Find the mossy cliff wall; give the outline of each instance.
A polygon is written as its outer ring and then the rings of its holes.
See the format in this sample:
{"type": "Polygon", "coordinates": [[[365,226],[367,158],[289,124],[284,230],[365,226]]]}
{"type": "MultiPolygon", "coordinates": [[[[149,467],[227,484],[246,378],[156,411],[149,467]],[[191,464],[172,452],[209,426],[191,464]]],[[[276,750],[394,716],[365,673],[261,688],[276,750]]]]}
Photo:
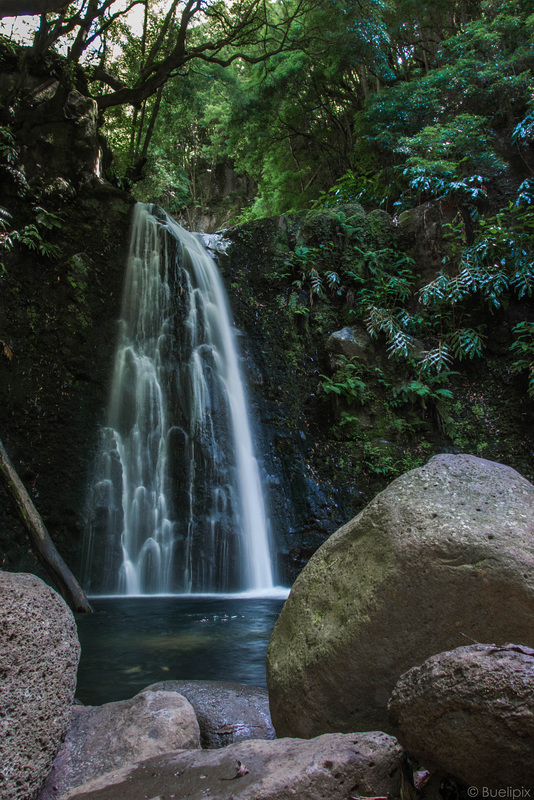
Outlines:
{"type": "MultiPolygon", "coordinates": [[[[421,396],[412,386],[414,365],[389,357],[384,336],[368,337],[363,310],[347,285],[328,284],[329,273],[361,275],[362,253],[396,253],[395,258],[410,256],[415,289],[435,277],[441,266],[443,250],[439,209],[422,208],[406,214],[398,223],[379,210],[366,215],[357,205],[340,210],[294,214],[250,223],[225,231],[226,251],[217,258],[227,284],[236,325],[245,335],[239,338],[260,440],[260,457],[266,480],[268,503],[278,554],[279,579],[289,583],[321,542],[348,520],[396,476],[424,463],[437,452],[468,452],[511,465],[532,480],[534,442],[531,424],[532,402],[527,393],[526,378],[511,369],[510,328],[524,309],[510,308],[488,318],[486,350],[483,357],[451,364],[451,376],[437,386],[448,390],[421,396]],[[314,268],[323,282],[318,293],[314,268]]],[[[372,282],[368,271],[363,288],[372,282]]]]}
{"type": "MultiPolygon", "coordinates": [[[[99,426],[104,422],[116,339],[133,198],[111,186],[103,177],[110,153],[100,135],[97,103],[86,95],[82,72],[69,73],[62,58],[51,54],[35,61],[30,51],[15,52],[0,43],[0,206],[4,223],[0,246],[0,437],[62,556],[77,574],[79,569],[87,481],[92,467],[99,426]]],[[[46,578],[29,549],[27,536],[0,486],[0,568],[34,571],[46,578]]]]}
{"type": "MultiPolygon", "coordinates": [[[[4,260],[5,270],[0,279],[0,337],[10,348],[13,357],[0,356],[0,434],[5,446],[61,553],[73,570],[78,570],[86,488],[98,437],[98,426],[104,422],[121,299],[131,204],[128,199],[104,189],[78,197],[60,209],[61,229],[49,237],[61,247],[61,255],[55,261],[19,248],[4,260]]],[[[36,571],[35,561],[29,552],[26,534],[12,514],[5,493],[0,489],[0,562],[8,569],[36,571]]]]}

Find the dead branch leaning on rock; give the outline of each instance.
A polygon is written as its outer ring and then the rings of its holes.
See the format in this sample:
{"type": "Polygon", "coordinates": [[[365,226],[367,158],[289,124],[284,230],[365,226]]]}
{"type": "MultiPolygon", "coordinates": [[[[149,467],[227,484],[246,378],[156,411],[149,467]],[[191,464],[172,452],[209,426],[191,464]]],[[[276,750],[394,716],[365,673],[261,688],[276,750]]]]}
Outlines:
{"type": "Polygon", "coordinates": [[[52,578],[62,596],[73,611],[93,612],[84,592],[59,554],[39,514],[8,456],[0,439],[0,471],[6,490],[16,509],[29,535],[32,547],[37,557],[52,578]]]}

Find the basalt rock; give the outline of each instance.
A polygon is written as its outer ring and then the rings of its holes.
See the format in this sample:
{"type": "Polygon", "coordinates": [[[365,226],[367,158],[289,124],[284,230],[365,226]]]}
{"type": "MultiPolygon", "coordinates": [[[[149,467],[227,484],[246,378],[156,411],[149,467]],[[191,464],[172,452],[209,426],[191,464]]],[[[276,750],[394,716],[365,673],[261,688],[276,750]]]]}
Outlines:
{"type": "Polygon", "coordinates": [[[193,707],[200,727],[201,747],[212,749],[223,747],[238,741],[249,739],[272,739],[276,736],[270,717],[268,695],[264,688],[240,684],[211,681],[172,681],[159,682],[150,686],[148,690],[177,692],[186,697],[193,707]]]}
{"type": "Polygon", "coordinates": [[[145,691],[128,700],[96,706],[74,706],[69,729],[38,800],[53,800],[62,794],[101,775],[174,750],[183,749],[193,749],[199,747],[199,728],[193,709],[187,700],[175,692],[145,691]]]}
{"type": "MultiPolygon", "coordinates": [[[[78,578],[86,494],[100,426],[104,424],[114,350],[117,333],[132,198],[105,180],[106,168],[110,166],[109,150],[99,131],[98,108],[88,91],[81,69],[71,69],[63,56],[49,53],[45,59],[35,59],[29,49],[0,46],[0,94],[7,116],[3,121],[14,138],[0,184],[0,206],[9,212],[9,227],[20,232],[27,229],[37,235],[32,248],[20,244],[3,254],[2,297],[0,308],[0,435],[58,550],[78,578]]],[[[44,573],[30,554],[27,540],[9,512],[5,494],[0,487],[0,561],[8,570],[44,573]]]]}
{"type": "Polygon", "coordinates": [[[400,246],[411,255],[420,274],[420,283],[423,284],[432,280],[441,269],[445,253],[443,239],[443,225],[453,220],[444,211],[444,204],[435,204],[427,203],[400,213],[398,220],[398,238],[400,246]]]}
{"type": "Polygon", "coordinates": [[[326,343],[326,350],[329,356],[331,368],[335,368],[336,360],[340,355],[347,359],[357,359],[367,364],[373,354],[370,337],[362,326],[351,326],[342,329],[331,334],[326,343]]]}
{"type": "Polygon", "coordinates": [[[512,468],[466,455],[439,455],[425,466],[402,475],[320,548],[297,579],[273,631],[267,654],[267,679],[272,719],[278,735],[309,737],[330,731],[390,729],[385,706],[400,675],[434,654],[463,645],[466,640],[502,643],[511,640],[534,646],[534,486],[512,468]]]}
{"type": "Polygon", "coordinates": [[[534,774],[534,700],[532,689],[534,682],[534,650],[518,645],[497,646],[476,644],[437,654],[400,677],[388,705],[391,722],[403,744],[427,769],[451,776],[479,790],[501,790],[507,786],[531,788],[534,774]]]}
{"type": "MultiPolygon", "coordinates": [[[[21,248],[9,254],[2,282],[3,301],[0,305],[0,337],[10,347],[11,359],[4,357],[0,346],[0,428],[4,445],[60,553],[78,579],[83,580],[80,565],[82,532],[84,528],[87,486],[92,472],[100,428],[105,423],[119,315],[131,204],[127,197],[109,188],[98,194],[74,200],[61,208],[61,230],[51,232],[47,238],[61,249],[61,256],[55,261],[21,248]]],[[[11,514],[8,496],[0,486],[0,558],[7,570],[33,572],[44,577],[44,571],[31,555],[28,539],[17,519],[11,514]]]]}
{"type": "Polygon", "coordinates": [[[32,800],[47,776],[58,748],[68,728],[75,688],[80,649],[73,615],[59,595],[34,575],[0,573],[0,797],[4,800],[32,800]]]}
{"type": "Polygon", "coordinates": [[[236,743],[218,750],[179,751],[160,756],[103,776],[70,792],[56,796],[56,800],[97,800],[138,800],[174,797],[195,800],[292,800],[299,797],[308,800],[344,800],[351,796],[398,796],[400,747],[394,738],[380,732],[328,735],[309,741],[289,739],[272,741],[256,740],[236,743]]]}

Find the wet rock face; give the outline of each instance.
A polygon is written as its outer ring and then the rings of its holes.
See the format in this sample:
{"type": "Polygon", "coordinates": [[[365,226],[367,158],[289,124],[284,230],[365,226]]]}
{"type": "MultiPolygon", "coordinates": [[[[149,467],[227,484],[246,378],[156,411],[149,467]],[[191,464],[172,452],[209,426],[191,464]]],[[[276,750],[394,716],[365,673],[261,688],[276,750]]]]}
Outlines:
{"type": "Polygon", "coordinates": [[[277,735],[309,737],[329,731],[391,729],[386,710],[389,695],[401,674],[433,654],[462,645],[466,639],[502,643],[511,639],[534,647],[534,486],[511,468],[471,456],[442,455],[395,480],[354,519],[338,531],[316,552],[295,582],[274,629],[267,653],[267,681],[272,719],[277,735]]]}
{"type": "Polygon", "coordinates": [[[442,231],[443,224],[452,220],[444,211],[444,204],[435,204],[427,203],[400,213],[398,220],[398,229],[399,243],[415,260],[421,274],[421,285],[433,279],[440,271],[445,253],[442,231]]]}
{"type": "Polygon", "coordinates": [[[401,742],[428,769],[449,775],[479,789],[501,789],[506,786],[530,788],[534,772],[534,700],[532,689],[534,682],[534,650],[516,645],[499,646],[476,644],[436,655],[401,676],[394,690],[388,706],[390,720],[401,742]]]}
{"type": "Polygon", "coordinates": [[[57,750],[68,727],[75,688],[80,649],[73,615],[62,599],[39,579],[33,575],[0,573],[0,796],[5,800],[33,800],[49,772],[57,750]]]}
{"type": "MultiPolygon", "coordinates": [[[[20,248],[6,257],[0,308],[0,338],[8,344],[12,352],[11,361],[0,354],[0,423],[1,437],[7,451],[61,554],[75,574],[80,578],[81,544],[87,489],[93,466],[100,425],[105,423],[120,308],[130,217],[131,202],[126,196],[113,190],[103,190],[98,194],[77,198],[60,208],[61,227],[47,236],[62,249],[59,258],[52,260],[20,248]]],[[[45,576],[30,552],[26,536],[10,509],[9,501],[0,485],[0,560],[8,570],[23,570],[45,576]]]]}
{"type": "Polygon", "coordinates": [[[13,138],[14,149],[10,157],[10,165],[6,170],[4,158],[2,168],[4,184],[0,192],[30,199],[47,209],[49,202],[57,203],[71,200],[80,192],[103,183],[105,169],[111,164],[109,149],[99,131],[98,105],[90,96],[89,88],[82,68],[67,63],[66,57],[50,52],[44,57],[35,56],[31,48],[21,47],[13,49],[0,46],[0,91],[3,102],[3,124],[8,126],[13,138]]]}
{"type": "MultiPolygon", "coordinates": [[[[103,180],[107,148],[99,133],[96,102],[89,97],[81,72],[66,73],[66,59],[52,54],[36,61],[28,51],[12,54],[1,48],[0,90],[8,106],[3,124],[8,124],[14,141],[8,168],[3,161],[0,189],[0,206],[10,211],[10,223],[16,231],[33,224],[42,241],[56,249],[50,257],[21,245],[4,255],[1,279],[0,338],[9,348],[10,360],[0,347],[0,429],[3,442],[59,550],[71,568],[78,574],[86,490],[100,426],[105,419],[110,374],[117,330],[132,199],[103,180]],[[20,68],[23,55],[25,66],[23,86],[20,68]]],[[[0,487],[0,561],[6,569],[44,573],[31,554],[18,522],[12,518],[5,495],[0,487]]]]}
{"type": "MultiPolygon", "coordinates": [[[[304,215],[294,214],[252,222],[224,232],[224,237],[230,244],[217,260],[226,283],[236,326],[245,333],[239,341],[257,435],[259,461],[264,473],[268,508],[277,558],[277,581],[289,586],[317,547],[362,505],[362,494],[368,489],[367,479],[344,465],[338,442],[329,441],[329,430],[334,418],[328,399],[320,392],[321,375],[329,371],[329,355],[325,342],[340,325],[334,305],[326,302],[311,311],[309,291],[294,292],[290,264],[296,246],[316,246],[335,234],[335,223],[328,214],[304,215]]],[[[359,210],[358,223],[366,230],[372,228],[372,222],[359,210]]]]}

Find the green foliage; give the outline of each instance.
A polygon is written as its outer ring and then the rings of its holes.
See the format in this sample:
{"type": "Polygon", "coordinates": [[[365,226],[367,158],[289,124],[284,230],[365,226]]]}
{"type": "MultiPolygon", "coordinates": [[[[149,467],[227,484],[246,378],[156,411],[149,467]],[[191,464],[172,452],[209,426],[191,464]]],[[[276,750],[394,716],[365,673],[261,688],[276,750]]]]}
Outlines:
{"type": "Polygon", "coordinates": [[[515,358],[512,366],[515,371],[520,371],[527,370],[528,376],[528,391],[530,396],[534,398],[534,322],[522,321],[514,326],[513,332],[516,337],[514,343],[510,346],[515,358]]]}
{"type": "Polygon", "coordinates": [[[49,230],[56,229],[61,229],[63,224],[63,218],[61,214],[52,211],[41,206],[35,206],[33,210],[35,214],[35,218],[37,226],[43,227],[49,230]]]}
{"type": "Polygon", "coordinates": [[[435,412],[439,426],[449,435],[453,429],[453,420],[450,413],[450,405],[454,396],[450,387],[451,379],[456,373],[444,369],[436,374],[427,373],[418,378],[410,380],[393,389],[392,407],[407,403],[420,405],[424,413],[430,405],[435,412]]]}
{"type": "Polygon", "coordinates": [[[6,229],[11,218],[11,214],[4,208],[0,208],[0,230],[6,230],[6,229]]]}
{"type": "Polygon", "coordinates": [[[366,391],[366,384],[361,377],[361,364],[354,360],[341,356],[338,359],[338,367],[332,377],[321,375],[322,380],[321,389],[325,394],[333,394],[343,397],[350,406],[355,402],[362,404],[368,399],[366,391]]]}
{"type": "Polygon", "coordinates": [[[381,246],[387,242],[390,224],[380,218],[374,220],[372,215],[365,217],[356,207],[322,214],[311,214],[301,234],[302,239],[285,260],[283,272],[277,271],[275,276],[292,278],[292,294],[304,291],[308,292],[310,308],[316,300],[329,298],[341,301],[350,299],[350,316],[366,322],[372,336],[384,331],[392,338],[392,351],[402,348],[400,326],[410,317],[403,308],[403,304],[411,294],[415,278],[412,271],[413,260],[392,246],[381,246]],[[378,304],[394,311],[382,314],[378,304]],[[400,315],[398,324],[392,319],[395,314],[400,315]],[[317,238],[317,244],[313,243],[313,237],[317,238]]]}
{"type": "Polygon", "coordinates": [[[471,328],[453,329],[450,338],[450,342],[454,355],[458,360],[469,359],[482,356],[484,344],[484,337],[482,333],[471,328]]]}
{"type": "Polygon", "coordinates": [[[317,198],[311,206],[315,208],[333,208],[346,204],[359,203],[372,208],[388,208],[391,204],[389,199],[396,196],[396,186],[398,182],[394,175],[391,176],[392,180],[388,183],[377,159],[375,163],[367,163],[368,172],[364,172],[361,165],[357,172],[350,170],[344,174],[326,191],[320,191],[317,198]]]}
{"type": "Polygon", "coordinates": [[[58,246],[50,243],[45,240],[37,224],[30,224],[19,230],[13,230],[5,234],[2,239],[2,243],[5,248],[9,250],[17,243],[22,245],[33,251],[50,258],[56,258],[60,255],[60,250],[58,246]]]}
{"type": "MultiPolygon", "coordinates": [[[[193,55],[173,71],[163,90],[132,107],[121,106],[108,110],[104,126],[117,155],[115,182],[122,186],[135,177],[133,165],[145,159],[143,183],[134,190],[140,199],[157,201],[176,214],[208,208],[213,192],[212,174],[218,165],[228,164],[257,184],[255,199],[243,201],[240,222],[317,204],[324,208],[355,202],[392,211],[421,200],[441,198],[479,208],[507,168],[497,141],[505,127],[514,129],[512,144],[520,151],[527,151],[534,131],[531,103],[533,58],[530,0],[506,0],[497,4],[470,0],[448,3],[438,0],[423,4],[413,0],[310,3],[272,3],[261,6],[245,0],[231,7],[220,3],[200,4],[195,24],[189,26],[187,45],[193,55]],[[211,52],[223,32],[230,33],[242,13],[254,23],[246,34],[211,52]],[[283,33],[284,51],[262,61],[265,52],[280,33],[280,24],[296,12],[296,19],[283,33]],[[238,42],[243,58],[234,59],[238,42]]],[[[179,35],[178,19],[168,26],[169,35],[161,36],[166,23],[159,4],[149,4],[142,36],[132,31],[121,17],[106,23],[102,65],[129,86],[144,81],[154,70],[151,59],[165,58],[179,35]]]]}
{"type": "Polygon", "coordinates": [[[15,138],[9,126],[0,126],[0,169],[8,175],[9,179],[15,184],[16,192],[20,197],[26,195],[29,187],[22,167],[20,163],[20,154],[19,149],[16,145],[15,138]]]}
{"type": "Polygon", "coordinates": [[[309,310],[305,304],[301,300],[299,296],[296,292],[292,292],[287,300],[284,300],[283,305],[287,310],[290,315],[297,316],[308,317],[309,310]]]}
{"type": "Polygon", "coordinates": [[[420,402],[423,408],[426,409],[428,402],[433,401],[440,404],[453,398],[453,394],[450,389],[443,385],[448,384],[453,373],[445,371],[433,376],[427,375],[424,380],[412,380],[393,390],[395,400],[394,404],[420,402]]]}
{"type": "MultiPolygon", "coordinates": [[[[8,251],[18,244],[49,258],[54,259],[58,258],[61,252],[60,247],[46,240],[44,230],[61,227],[61,217],[38,206],[34,208],[35,222],[26,225],[19,229],[8,229],[8,223],[11,219],[11,215],[4,209],[0,209],[0,226],[2,230],[0,234],[0,247],[8,251]]],[[[1,264],[4,272],[6,266],[1,264]]]]}
{"type": "MultiPolygon", "coordinates": [[[[534,52],[531,47],[532,11],[529,0],[508,0],[498,4],[484,3],[482,13],[475,2],[466,14],[465,6],[461,14],[464,21],[452,33],[440,19],[439,4],[433,3],[415,9],[409,4],[395,4],[396,12],[417,15],[412,25],[422,43],[427,31],[435,30],[434,43],[428,42],[427,54],[432,53],[432,63],[426,57],[424,74],[415,68],[407,53],[415,55],[418,45],[397,49],[397,62],[404,65],[403,75],[383,89],[370,95],[355,116],[355,149],[350,169],[320,199],[327,205],[358,201],[368,206],[380,206],[392,211],[426,199],[446,199],[479,206],[507,166],[502,156],[499,132],[513,126],[512,144],[520,150],[528,147],[534,131],[531,103],[533,83],[534,52]],[[432,16],[427,28],[421,28],[420,14],[432,16]]],[[[404,16],[400,24],[405,36],[411,25],[404,16]]]]}
{"type": "MultiPolygon", "coordinates": [[[[476,203],[487,196],[488,180],[504,171],[505,163],[495,152],[492,145],[492,137],[486,126],[485,118],[470,114],[457,114],[452,122],[426,126],[414,136],[402,138],[396,151],[406,157],[401,171],[409,189],[421,200],[429,199],[440,200],[454,199],[458,203],[476,203]]],[[[410,195],[404,194],[404,204],[408,202],[410,195]]]]}
{"type": "MultiPolygon", "coordinates": [[[[33,220],[29,223],[22,226],[13,227],[13,218],[9,210],[5,208],[0,208],[0,248],[8,251],[18,244],[49,258],[57,258],[60,252],[59,247],[46,240],[46,232],[61,227],[62,220],[60,215],[44,208],[40,205],[35,205],[33,209],[33,220]]],[[[23,170],[20,166],[20,160],[21,156],[11,129],[6,126],[0,126],[0,168],[7,174],[14,184],[17,195],[23,197],[29,193],[28,186],[23,170]]],[[[1,262],[1,269],[5,272],[5,265],[1,262]]]]}
{"type": "MultiPolygon", "coordinates": [[[[530,205],[524,206],[520,196],[516,204],[511,203],[495,215],[479,219],[475,241],[472,245],[459,248],[456,263],[452,263],[458,274],[450,276],[442,272],[433,281],[421,288],[419,295],[421,303],[425,306],[457,306],[478,298],[491,309],[496,309],[508,303],[513,294],[519,299],[531,298],[534,286],[534,255],[532,247],[532,233],[534,229],[534,214],[530,205]]],[[[463,351],[463,356],[480,355],[482,343],[480,332],[475,333],[470,328],[471,334],[455,334],[454,347],[463,351]]]]}

